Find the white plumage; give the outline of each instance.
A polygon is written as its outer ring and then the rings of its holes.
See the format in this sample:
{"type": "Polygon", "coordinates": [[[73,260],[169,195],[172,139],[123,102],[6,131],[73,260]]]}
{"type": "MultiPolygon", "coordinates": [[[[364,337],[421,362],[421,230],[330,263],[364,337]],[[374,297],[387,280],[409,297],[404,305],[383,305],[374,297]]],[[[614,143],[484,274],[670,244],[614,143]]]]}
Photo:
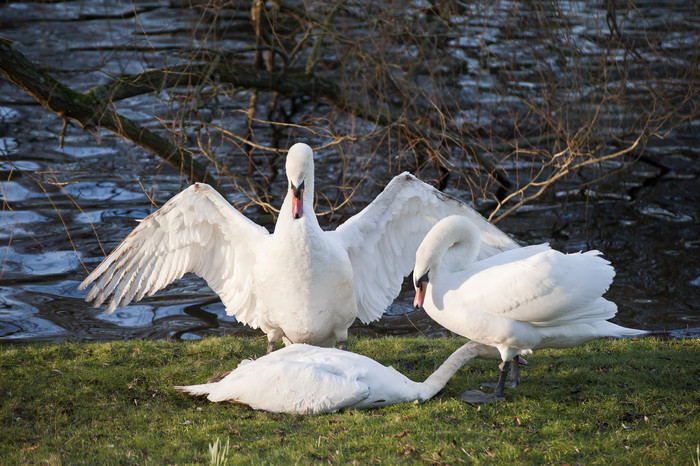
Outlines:
{"type": "Polygon", "coordinates": [[[405,173],[395,177],[370,205],[333,231],[322,231],[312,209],[314,198],[314,173],[313,152],[307,144],[298,143],[290,149],[286,163],[288,190],[273,234],[244,217],[209,185],[195,184],[172,198],[156,212],[145,218],[101,264],[79,285],[80,290],[96,281],[86,299],[98,307],[113,294],[106,312],[153,294],[190,271],[202,277],[220,297],[229,315],[235,315],[238,321],[266,332],[271,351],[276,341],[331,346],[338,340],[344,346],[349,327],[357,317],[365,323],[378,319],[399,293],[403,279],[410,273],[418,245],[433,224],[451,214],[465,215],[478,225],[483,240],[479,258],[517,247],[516,243],[468,206],[405,173]]]}
{"type": "Polygon", "coordinates": [[[415,307],[423,306],[430,317],[451,331],[478,342],[496,347],[502,357],[501,374],[495,395],[502,396],[509,361],[515,358],[515,370],[518,356],[539,348],[556,348],[571,347],[596,338],[639,335],[647,332],[623,327],[606,321],[616,315],[616,305],[602,297],[612,282],[614,270],[610,263],[602,258],[599,251],[589,251],[584,253],[564,254],[552,249],[546,244],[524,247],[504,252],[476,262],[481,240],[478,228],[464,216],[450,216],[437,223],[426,236],[417,250],[414,273],[416,292],[415,307]]]}
{"type": "Polygon", "coordinates": [[[494,357],[495,349],[470,341],[456,351],[432,374],[422,383],[412,381],[391,367],[384,366],[368,357],[334,348],[324,348],[301,344],[291,345],[255,360],[245,360],[234,370],[217,382],[186,386],[176,386],[175,389],[197,396],[207,395],[208,400],[215,402],[228,401],[249,405],[255,409],[277,412],[304,414],[312,414],[335,411],[348,408],[363,409],[416,400],[422,402],[431,398],[443,388],[451,376],[466,363],[476,357],[494,357]]]}

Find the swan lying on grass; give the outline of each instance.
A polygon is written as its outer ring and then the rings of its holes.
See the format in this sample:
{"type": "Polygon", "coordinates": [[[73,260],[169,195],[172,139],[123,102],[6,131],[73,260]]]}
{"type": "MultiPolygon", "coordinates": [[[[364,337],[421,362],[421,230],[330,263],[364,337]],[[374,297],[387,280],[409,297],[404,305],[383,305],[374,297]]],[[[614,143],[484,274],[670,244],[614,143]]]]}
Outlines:
{"type": "Polygon", "coordinates": [[[322,231],[312,208],[314,201],[314,162],[312,148],[300,142],[290,148],[286,163],[288,189],[273,234],[242,215],[211,187],[204,184],[195,184],[172,198],[158,210],[143,220],[79,286],[80,290],[95,282],[86,299],[98,307],[113,294],[106,313],[153,294],[188,272],[198,274],[219,295],[229,315],[234,315],[238,321],[265,332],[268,339],[268,353],[274,349],[276,341],[283,340],[285,344],[306,343],[322,346],[333,346],[337,340],[344,349],[349,327],[357,317],[365,324],[378,319],[400,292],[403,280],[411,271],[416,249],[427,232],[439,219],[452,214],[466,215],[479,227],[482,243],[479,257],[484,258],[519,245],[464,203],[446,195],[406,173],[396,176],[371,204],[333,231],[322,231]]]}
{"type": "Polygon", "coordinates": [[[482,402],[502,397],[511,359],[514,366],[513,382],[518,383],[518,357],[535,349],[571,347],[596,338],[640,335],[647,332],[623,327],[606,321],[616,315],[617,306],[603,297],[614,277],[614,268],[595,251],[565,255],[544,244],[510,250],[476,262],[481,242],[479,229],[465,216],[451,216],[439,221],[424,238],[417,251],[414,272],[415,308],[423,307],[431,318],[446,328],[471,340],[496,347],[501,354],[500,375],[493,395],[489,396],[475,390],[462,394],[467,401],[482,402]]]}
{"type": "Polygon", "coordinates": [[[498,358],[498,354],[495,349],[475,342],[469,342],[458,349],[432,374],[423,382],[412,381],[391,367],[384,366],[369,357],[333,348],[324,348],[302,344],[291,345],[255,360],[245,360],[235,369],[216,382],[197,385],[172,387],[177,390],[197,396],[207,395],[208,400],[215,402],[228,401],[249,405],[255,409],[281,413],[313,414],[349,408],[364,409],[417,400],[423,402],[433,397],[464,364],[476,357],[498,358]]]}

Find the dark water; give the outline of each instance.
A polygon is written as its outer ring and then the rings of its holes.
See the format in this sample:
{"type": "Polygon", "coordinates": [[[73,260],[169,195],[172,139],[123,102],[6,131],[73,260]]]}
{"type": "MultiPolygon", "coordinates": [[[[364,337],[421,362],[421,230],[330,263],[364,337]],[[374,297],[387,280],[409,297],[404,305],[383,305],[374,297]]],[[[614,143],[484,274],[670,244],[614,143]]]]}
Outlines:
{"type": "MultiPolygon", "coordinates": [[[[58,144],[62,122],[8,82],[0,80],[0,185],[3,207],[0,235],[0,342],[48,340],[106,340],[136,338],[197,338],[214,334],[258,334],[227,316],[215,295],[197,277],[186,277],[154,296],[109,315],[82,302],[85,295],[75,287],[135,225],[134,219],[146,216],[154,209],[149,196],[159,205],[188,184],[182,176],[133,145],[103,132],[100,145],[90,134],[71,127],[66,133],[63,149],[58,144]]],[[[619,305],[616,323],[676,337],[700,335],[700,119],[696,115],[662,138],[652,138],[644,151],[649,160],[662,162],[666,169],[640,161],[630,169],[616,171],[622,162],[611,160],[606,167],[610,175],[590,190],[581,190],[574,179],[563,182],[498,225],[523,243],[548,242],[565,252],[594,248],[602,250],[618,271],[607,297],[619,305]]],[[[1,34],[16,41],[15,48],[50,69],[55,77],[82,91],[114,74],[137,73],[151,66],[160,66],[163,54],[168,54],[170,64],[178,62],[177,50],[191,45],[189,32],[198,12],[159,2],[126,3],[77,1],[57,3],[6,3],[0,6],[1,34]],[[126,20],[137,10],[138,21],[126,20]]],[[[407,287],[383,319],[370,325],[354,325],[352,333],[374,335],[441,335],[447,332],[411,306],[412,291],[407,287]]],[[[646,7],[645,18],[664,27],[670,20],[681,30],[664,36],[667,48],[697,50],[698,12],[691,4],[673,3],[675,9],[646,7]]],[[[523,10],[527,4],[506,1],[484,9],[485,23],[476,27],[481,45],[493,35],[493,47],[516,48],[529,40],[527,30],[506,44],[496,38],[513,5],[523,10]]],[[[579,34],[581,47],[589,51],[593,67],[598,46],[587,26],[605,20],[604,5],[571,2],[575,34],[579,34]]],[[[168,114],[170,102],[137,98],[122,103],[118,111],[144,125],[157,125],[156,115],[168,114]]],[[[482,104],[502,97],[490,94],[485,83],[496,79],[497,70],[489,70],[477,81],[467,74],[461,85],[478,95],[482,104]]],[[[331,185],[337,153],[331,149],[320,155],[318,188],[331,185]]],[[[390,179],[381,167],[374,172],[379,186],[362,194],[345,215],[358,210],[390,179]]],[[[472,36],[454,42],[455,56],[474,62],[472,36]]],[[[518,83],[537,99],[537,81],[524,70],[518,83]]],[[[282,202],[283,176],[272,183],[271,202],[278,207],[282,202]]],[[[471,200],[471,193],[448,184],[447,192],[471,200]]],[[[247,198],[231,187],[229,201],[246,204],[247,198]]],[[[252,205],[245,213],[266,223],[264,213],[252,205]]],[[[477,199],[477,206],[484,214],[493,210],[493,203],[477,199]]],[[[241,127],[233,118],[221,122],[225,127],[241,127]]],[[[479,108],[463,118],[479,120],[479,108]]],[[[232,38],[229,47],[240,47],[232,38]]],[[[233,165],[242,162],[234,158],[228,161],[233,165]]]]}

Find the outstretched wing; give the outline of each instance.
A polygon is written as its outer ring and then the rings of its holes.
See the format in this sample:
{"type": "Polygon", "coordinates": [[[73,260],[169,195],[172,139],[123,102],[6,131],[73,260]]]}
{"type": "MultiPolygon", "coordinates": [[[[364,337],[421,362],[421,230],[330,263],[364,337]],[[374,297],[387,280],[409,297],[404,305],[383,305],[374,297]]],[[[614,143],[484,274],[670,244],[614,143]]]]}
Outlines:
{"type": "Polygon", "coordinates": [[[354,285],[360,320],[365,323],[378,319],[399,293],[403,279],[412,271],[418,246],[432,226],[444,217],[456,214],[466,216],[478,226],[481,232],[482,244],[478,259],[483,259],[503,251],[520,247],[517,243],[485,219],[476,211],[463,202],[452,197],[419,180],[405,171],[393,179],[371,204],[337,228],[335,232],[348,252],[353,268],[354,285]]]}
{"type": "Polygon", "coordinates": [[[255,260],[254,251],[257,243],[269,235],[268,231],[243,216],[209,185],[196,183],[172,198],[157,211],[145,218],[77,288],[82,289],[95,282],[85,301],[94,300],[94,307],[98,307],[113,294],[106,313],[111,313],[117,308],[139,300],[145,295],[150,296],[186,273],[192,272],[205,279],[207,283],[220,297],[229,315],[235,315],[240,322],[256,327],[255,299],[252,281],[252,270],[255,260]]]}

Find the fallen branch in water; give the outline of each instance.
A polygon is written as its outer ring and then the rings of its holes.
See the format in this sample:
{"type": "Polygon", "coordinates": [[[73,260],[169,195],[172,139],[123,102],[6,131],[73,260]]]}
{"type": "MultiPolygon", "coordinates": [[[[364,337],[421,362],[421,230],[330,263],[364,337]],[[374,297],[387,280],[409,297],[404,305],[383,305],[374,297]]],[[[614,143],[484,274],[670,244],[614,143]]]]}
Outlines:
{"type": "Polygon", "coordinates": [[[0,74],[33,97],[36,101],[62,118],[65,123],[69,119],[77,122],[81,127],[94,133],[99,141],[99,128],[108,130],[152,152],[190,178],[194,181],[205,182],[219,190],[218,183],[208,170],[183,149],[175,146],[155,133],[135,123],[109,108],[112,104],[110,100],[101,99],[96,93],[81,93],[73,90],[56,80],[48,73],[42,70],[11,46],[11,41],[0,37],[0,74]]]}

